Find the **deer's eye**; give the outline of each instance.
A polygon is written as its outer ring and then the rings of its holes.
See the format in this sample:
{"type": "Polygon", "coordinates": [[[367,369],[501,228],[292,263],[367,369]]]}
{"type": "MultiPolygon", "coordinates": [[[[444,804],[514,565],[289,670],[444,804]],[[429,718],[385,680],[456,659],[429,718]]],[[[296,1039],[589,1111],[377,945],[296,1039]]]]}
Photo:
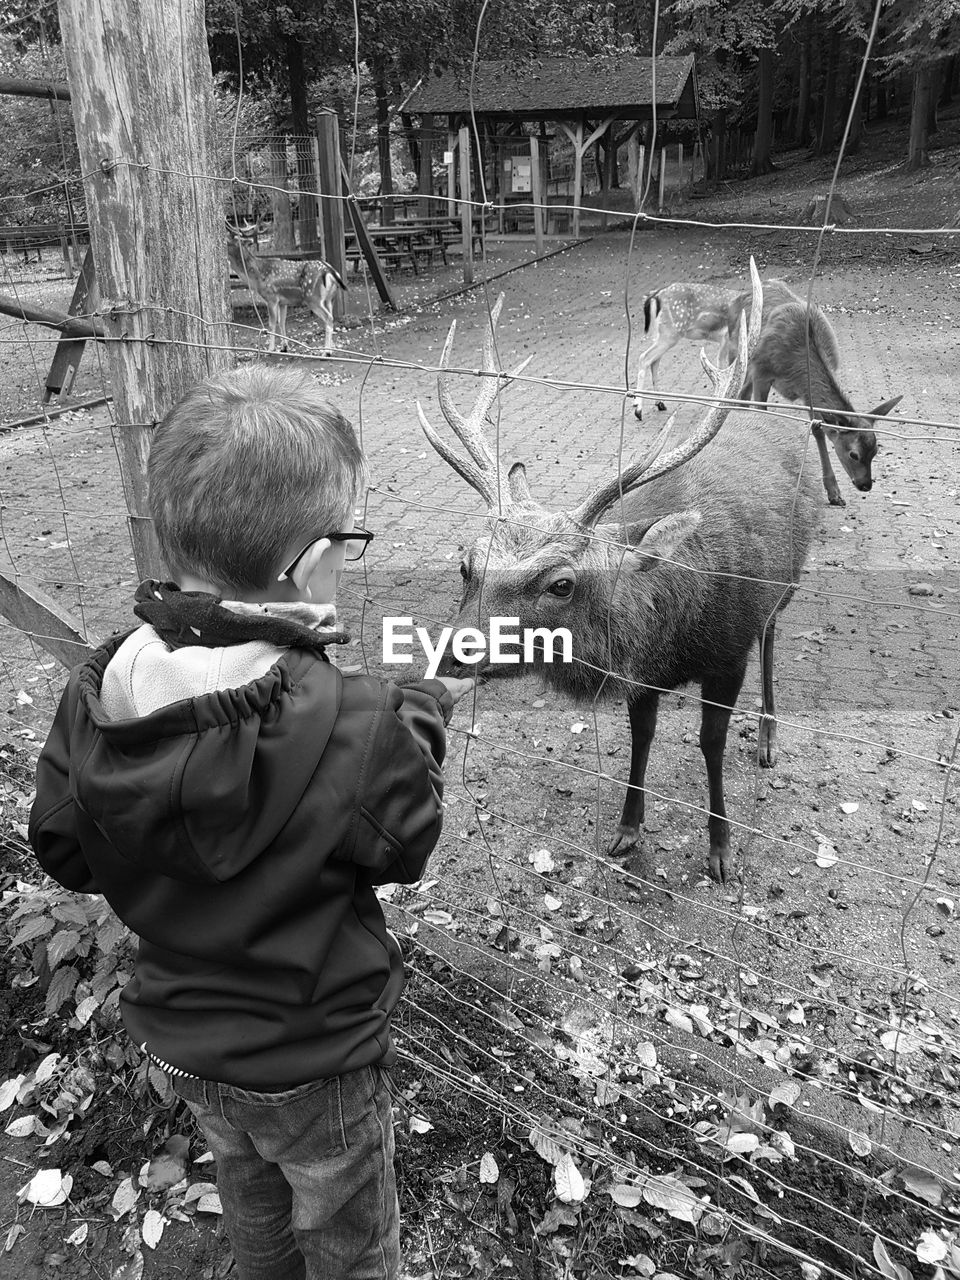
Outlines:
{"type": "Polygon", "coordinates": [[[849,453],[849,457],[851,461],[855,463],[860,461],[860,454],[855,450],[851,450],[849,453]]]}
{"type": "Polygon", "coordinates": [[[558,598],[563,599],[569,598],[573,593],[575,584],[573,578],[560,578],[550,583],[547,588],[548,592],[558,598]]]}

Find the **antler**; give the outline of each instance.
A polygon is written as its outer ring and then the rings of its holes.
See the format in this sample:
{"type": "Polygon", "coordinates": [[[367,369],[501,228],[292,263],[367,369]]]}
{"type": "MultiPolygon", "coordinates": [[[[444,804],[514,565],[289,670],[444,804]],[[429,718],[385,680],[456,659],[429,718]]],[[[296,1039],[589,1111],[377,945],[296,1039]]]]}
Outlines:
{"type": "Polygon", "coordinates": [[[712,364],[705,353],[701,350],[701,363],[711,380],[717,401],[710,409],[697,429],[683,442],[657,460],[675,421],[672,415],[645,457],[599,488],[572,513],[573,519],[586,528],[592,528],[603,513],[619,498],[684,464],[704,447],[720,430],[732,406],[727,402],[732,388],[742,387],[750,357],[755,349],[759,335],[762,316],[762,285],[753,257],[750,261],[752,300],[749,330],[744,313],[740,314],[738,352],[733,363],[722,371],[712,364]]]}
{"type": "Polygon", "coordinates": [[[505,299],[502,292],[493,306],[483,342],[483,370],[495,376],[482,378],[480,389],[469,416],[465,418],[455,406],[450,395],[449,376],[446,372],[456,330],[456,320],[452,321],[440,358],[442,373],[438,374],[438,399],[445,419],[469,455],[469,459],[459,458],[436,432],[427,418],[418,400],[416,406],[421,427],[432,446],[449,465],[480,494],[492,509],[510,506],[511,494],[504,482],[497,459],[491,451],[484,434],[484,421],[502,387],[513,378],[519,375],[532,357],[525,359],[509,374],[497,368],[494,350],[494,332],[505,299]]]}

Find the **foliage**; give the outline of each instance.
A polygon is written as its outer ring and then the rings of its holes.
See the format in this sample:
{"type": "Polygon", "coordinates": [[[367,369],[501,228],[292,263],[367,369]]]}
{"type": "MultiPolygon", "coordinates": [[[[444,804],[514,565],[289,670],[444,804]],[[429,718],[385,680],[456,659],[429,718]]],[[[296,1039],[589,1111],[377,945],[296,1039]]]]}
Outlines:
{"type": "MultiPolygon", "coordinates": [[[[84,220],[82,188],[77,181],[79,161],[69,104],[40,99],[0,95],[0,131],[5,141],[4,165],[0,174],[0,220],[7,222],[69,221],[71,209],[67,196],[67,181],[75,221],[84,220]]],[[[67,74],[60,46],[49,48],[35,44],[24,50],[19,50],[11,39],[0,40],[0,64],[19,77],[65,83],[67,74]]]]}
{"type": "Polygon", "coordinates": [[[48,1017],[59,1014],[73,1030],[80,1030],[92,1022],[108,1029],[117,1026],[119,993],[131,975],[133,956],[130,934],[101,897],[76,895],[48,881],[39,887],[21,881],[3,893],[4,927],[10,936],[9,947],[18,949],[23,960],[29,967],[33,976],[17,978],[18,986],[28,986],[39,981],[45,989],[44,1014],[48,1017]]]}

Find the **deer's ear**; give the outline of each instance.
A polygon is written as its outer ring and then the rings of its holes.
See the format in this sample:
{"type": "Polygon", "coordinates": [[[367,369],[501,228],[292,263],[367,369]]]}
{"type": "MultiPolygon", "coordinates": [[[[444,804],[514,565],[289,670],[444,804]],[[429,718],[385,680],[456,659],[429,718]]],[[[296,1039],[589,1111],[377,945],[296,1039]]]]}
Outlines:
{"type": "Polygon", "coordinates": [[[624,571],[645,571],[656,567],[661,561],[670,559],[675,551],[695,530],[701,522],[700,512],[689,510],[670,514],[657,521],[646,529],[624,557],[623,566],[624,571]]]}
{"type": "Polygon", "coordinates": [[[886,416],[894,408],[899,404],[904,397],[901,395],[886,401],[876,407],[870,411],[871,415],[882,416],[886,416]]]}

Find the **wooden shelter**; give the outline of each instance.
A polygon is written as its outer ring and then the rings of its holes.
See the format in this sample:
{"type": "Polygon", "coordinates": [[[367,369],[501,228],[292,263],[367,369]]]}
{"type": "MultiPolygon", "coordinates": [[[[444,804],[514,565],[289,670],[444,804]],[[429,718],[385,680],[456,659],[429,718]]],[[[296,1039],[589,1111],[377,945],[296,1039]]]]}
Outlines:
{"type": "MultiPolygon", "coordinates": [[[[498,156],[490,174],[495,200],[500,205],[526,193],[529,204],[534,185],[529,176],[530,157],[524,146],[530,137],[537,137],[541,147],[533,150],[545,203],[550,200],[549,142],[558,130],[568,138],[573,151],[573,171],[566,183],[577,234],[582,195],[584,154],[598,142],[605,153],[604,174],[607,186],[619,147],[630,145],[630,181],[637,193],[640,146],[655,148],[668,122],[690,121],[699,133],[699,97],[693,56],[652,58],[620,54],[587,59],[548,58],[520,67],[504,61],[479,61],[471,84],[470,70],[447,72],[420,82],[402,104],[401,111],[419,116],[423,151],[435,144],[441,119],[448,129],[448,152],[452,152],[457,129],[475,124],[481,152],[475,159],[478,179],[486,171],[491,150],[498,156]],[[509,163],[511,150],[520,163],[509,163]]],[[[421,172],[430,172],[421,157],[421,172]]]]}

